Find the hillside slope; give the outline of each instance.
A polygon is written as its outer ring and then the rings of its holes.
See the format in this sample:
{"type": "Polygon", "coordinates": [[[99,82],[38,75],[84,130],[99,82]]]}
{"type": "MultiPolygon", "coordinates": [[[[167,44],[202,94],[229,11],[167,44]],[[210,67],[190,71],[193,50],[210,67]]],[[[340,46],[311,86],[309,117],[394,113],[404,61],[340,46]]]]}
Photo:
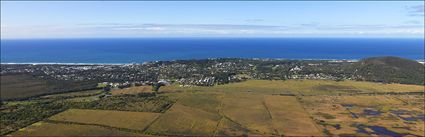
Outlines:
{"type": "Polygon", "coordinates": [[[424,85],[424,65],[417,62],[417,61],[395,57],[374,57],[370,58],[366,58],[352,65],[355,73],[363,77],[363,80],[370,81],[390,83],[416,84],[420,85],[424,85]]]}

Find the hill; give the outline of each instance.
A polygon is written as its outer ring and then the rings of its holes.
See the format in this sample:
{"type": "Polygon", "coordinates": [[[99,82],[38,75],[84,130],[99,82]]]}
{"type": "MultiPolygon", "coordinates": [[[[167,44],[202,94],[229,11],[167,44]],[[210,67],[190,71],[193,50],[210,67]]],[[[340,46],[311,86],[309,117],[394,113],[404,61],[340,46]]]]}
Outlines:
{"type": "Polygon", "coordinates": [[[392,83],[413,84],[424,85],[424,66],[416,61],[397,57],[393,57],[387,56],[389,57],[377,57],[367,58],[353,64],[353,67],[356,74],[362,76],[363,80],[388,83],[392,83]]]}

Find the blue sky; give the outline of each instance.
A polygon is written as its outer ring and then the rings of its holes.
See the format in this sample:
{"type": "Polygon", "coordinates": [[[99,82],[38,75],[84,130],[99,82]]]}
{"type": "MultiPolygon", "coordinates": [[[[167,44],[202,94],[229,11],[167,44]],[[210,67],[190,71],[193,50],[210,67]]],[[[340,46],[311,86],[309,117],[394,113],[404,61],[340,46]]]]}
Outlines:
{"type": "Polygon", "coordinates": [[[36,2],[20,1],[1,1],[1,39],[14,38],[89,38],[94,37],[98,38],[107,37],[423,37],[424,33],[424,1],[393,2],[385,1],[378,2],[356,1],[351,2],[319,1],[315,2],[307,1],[296,2],[274,1],[265,2],[255,1],[235,1],[229,2],[215,1],[161,1],[157,2],[149,1],[126,1],[122,2],[106,1],[93,1],[89,2],[77,1],[40,1],[36,2]]]}

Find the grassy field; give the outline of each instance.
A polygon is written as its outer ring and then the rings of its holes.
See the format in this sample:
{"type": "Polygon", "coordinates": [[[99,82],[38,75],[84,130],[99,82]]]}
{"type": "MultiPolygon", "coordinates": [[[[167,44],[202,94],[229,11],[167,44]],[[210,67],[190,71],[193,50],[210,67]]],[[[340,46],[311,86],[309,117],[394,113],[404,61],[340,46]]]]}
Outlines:
{"type": "Polygon", "coordinates": [[[220,120],[220,116],[216,113],[212,113],[195,108],[184,106],[179,103],[175,103],[171,109],[160,116],[157,121],[152,124],[148,129],[148,133],[155,134],[180,135],[211,136],[213,135],[219,120],[220,120]]]}
{"type": "Polygon", "coordinates": [[[284,81],[270,80],[251,80],[243,82],[223,85],[219,85],[214,87],[194,87],[188,88],[185,90],[200,91],[208,91],[231,92],[250,92],[270,94],[284,94],[291,93],[295,94],[312,95],[324,95],[345,94],[365,93],[384,92],[424,92],[424,86],[415,85],[393,84],[385,84],[368,82],[352,81],[342,81],[338,82],[329,80],[288,80],[284,81]]]}
{"type": "MultiPolygon", "coordinates": [[[[392,132],[407,135],[411,135],[424,136],[424,121],[419,119],[424,110],[417,106],[405,103],[395,98],[405,95],[380,95],[378,96],[310,96],[302,97],[303,104],[308,112],[312,114],[313,117],[323,130],[327,130],[330,134],[337,135],[359,135],[358,131],[364,126],[379,126],[379,128],[383,128],[392,132]]],[[[370,131],[373,129],[366,129],[370,131]]]]}
{"type": "Polygon", "coordinates": [[[11,136],[15,136],[19,137],[26,136],[57,136],[55,137],[62,136],[116,136],[147,136],[145,135],[132,132],[120,131],[120,130],[101,127],[97,126],[87,125],[67,124],[61,123],[57,123],[37,122],[39,123],[35,123],[28,127],[21,129],[18,131],[11,134],[9,135],[11,136]]]}
{"type": "Polygon", "coordinates": [[[272,119],[272,125],[277,131],[280,135],[293,136],[319,136],[323,134],[316,126],[314,122],[309,115],[304,109],[294,96],[265,96],[265,104],[270,112],[272,119]]]}
{"type": "Polygon", "coordinates": [[[134,86],[136,87],[131,87],[122,89],[112,90],[111,93],[112,95],[129,94],[146,93],[152,93],[153,91],[152,92],[152,87],[150,86],[134,86]]]}
{"type": "Polygon", "coordinates": [[[159,115],[158,113],[140,112],[115,111],[105,110],[96,110],[74,109],[70,109],[66,111],[49,118],[49,120],[69,122],[73,122],[86,124],[90,124],[108,126],[118,128],[122,128],[129,129],[138,130],[142,131],[156,119],[159,115]]]}
{"type": "Polygon", "coordinates": [[[228,93],[223,99],[223,104],[222,108],[221,113],[231,120],[242,125],[251,131],[259,134],[268,135],[277,134],[271,125],[272,121],[267,109],[263,102],[264,96],[260,94],[250,93],[228,93]]]}
{"type": "MultiPolygon", "coordinates": [[[[420,120],[424,110],[423,94],[397,95],[364,94],[362,93],[389,92],[423,92],[423,86],[394,84],[384,84],[365,82],[348,81],[302,80],[272,81],[262,80],[252,80],[248,81],[210,87],[181,87],[174,85],[161,87],[163,93],[148,97],[136,93],[150,92],[151,87],[133,87],[116,91],[111,97],[88,101],[79,109],[69,109],[53,116],[41,123],[37,123],[13,133],[11,135],[44,135],[54,127],[58,127],[58,131],[51,131],[53,135],[58,135],[62,132],[67,135],[92,135],[101,136],[106,134],[126,136],[137,135],[190,136],[273,136],[281,135],[288,136],[360,135],[393,135],[409,135],[424,136],[424,120],[420,120]]],[[[12,104],[6,103],[5,107],[11,107],[11,109],[2,109],[0,112],[13,111],[13,107],[21,105],[30,105],[38,101],[33,100],[28,102],[22,101],[12,104]]],[[[77,99],[80,94],[90,94],[77,92],[53,95],[48,97],[69,97],[65,101],[77,99]]],[[[72,102],[63,102],[67,105],[72,102]]],[[[80,108],[78,106],[70,108],[80,108]]]]}

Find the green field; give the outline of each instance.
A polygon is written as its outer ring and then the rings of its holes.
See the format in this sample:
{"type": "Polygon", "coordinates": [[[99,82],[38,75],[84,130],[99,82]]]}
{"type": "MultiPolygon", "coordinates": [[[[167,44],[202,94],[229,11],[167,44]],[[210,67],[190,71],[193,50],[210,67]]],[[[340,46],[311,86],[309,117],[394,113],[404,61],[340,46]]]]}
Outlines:
{"type": "MultiPolygon", "coordinates": [[[[358,131],[362,129],[376,135],[384,135],[376,131],[372,133],[372,126],[380,126],[392,132],[404,135],[424,136],[424,120],[410,120],[424,114],[423,99],[423,86],[395,84],[384,84],[365,82],[348,81],[300,80],[277,81],[257,80],[252,80],[244,82],[210,87],[194,87],[184,88],[173,85],[165,87],[167,91],[152,97],[140,97],[135,89],[125,90],[108,98],[91,101],[76,106],[83,109],[73,109],[73,105],[67,110],[10,134],[15,136],[36,135],[45,135],[51,132],[53,136],[61,134],[73,136],[85,135],[102,136],[107,134],[127,136],[138,135],[171,136],[274,136],[282,135],[286,136],[367,135],[358,131]],[[395,95],[374,93],[395,93],[404,93],[395,95]],[[406,94],[410,92],[416,94],[406,94]]],[[[8,109],[2,109],[2,113],[8,109]]]]}

